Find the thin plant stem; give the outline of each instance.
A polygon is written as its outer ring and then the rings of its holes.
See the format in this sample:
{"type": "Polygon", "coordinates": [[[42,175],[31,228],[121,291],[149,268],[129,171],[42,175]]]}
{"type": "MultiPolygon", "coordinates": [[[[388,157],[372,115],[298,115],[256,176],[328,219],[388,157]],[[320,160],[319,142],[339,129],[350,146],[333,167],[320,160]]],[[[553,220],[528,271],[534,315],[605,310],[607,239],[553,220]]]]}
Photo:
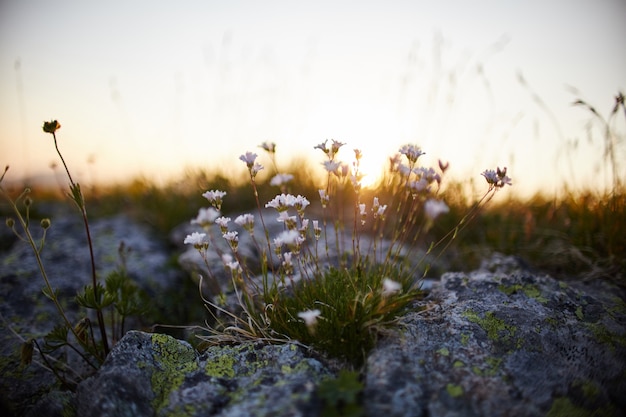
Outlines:
{"type": "MultiPolygon", "coordinates": [[[[94,299],[98,300],[98,284],[93,246],[86,209],[83,196],[79,186],[74,182],[66,163],[59,149],[55,132],[52,132],[55,148],[63,164],[69,179],[71,186],[72,196],[81,212],[87,238],[91,264],[91,268],[92,282],[94,294],[94,299]]],[[[96,308],[96,313],[102,341],[104,356],[108,356],[109,350],[108,341],[103,313],[99,304],[96,308]]]]}
{"type": "MultiPolygon", "coordinates": [[[[26,237],[24,240],[29,244],[35,257],[38,267],[46,287],[48,296],[53,302],[55,306],[66,326],[72,333],[76,339],[81,345],[85,346],[82,342],[80,338],[66,314],[58,299],[56,294],[51,284],[41,257],[41,251],[37,246],[31,233],[28,223],[23,217],[15,203],[6,193],[2,187],[0,187],[0,191],[5,195],[23,230],[26,237]]],[[[99,357],[95,351],[98,361],[102,362],[103,358],[99,357]]]]}

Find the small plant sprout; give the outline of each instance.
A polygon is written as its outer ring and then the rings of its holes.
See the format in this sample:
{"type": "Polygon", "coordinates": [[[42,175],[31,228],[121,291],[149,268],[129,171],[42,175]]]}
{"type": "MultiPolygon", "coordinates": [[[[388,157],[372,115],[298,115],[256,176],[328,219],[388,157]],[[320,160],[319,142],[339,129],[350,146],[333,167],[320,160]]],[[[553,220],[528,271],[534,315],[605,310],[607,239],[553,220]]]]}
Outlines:
{"type": "MultiPolygon", "coordinates": [[[[221,305],[205,300],[210,311],[223,313],[208,326],[209,335],[200,337],[208,342],[250,337],[276,341],[295,341],[359,366],[379,336],[381,329],[390,327],[408,306],[421,297],[419,268],[423,263],[407,254],[420,249],[418,237],[449,211],[449,207],[438,194],[448,164],[440,161],[437,168],[419,166],[423,151],[416,145],[405,144],[390,161],[390,174],[378,195],[365,197],[360,164],[363,152],[354,148],[354,161],[350,166],[337,158],[344,143],[333,139],[314,146],[324,154],[323,167],[325,179],[314,200],[318,209],[310,210],[311,202],[306,196],[289,194],[284,186],[293,180],[293,175],[279,172],[275,164],[276,145],[265,143],[260,146],[269,156],[277,172],[269,181],[271,186],[280,186],[280,193],[261,204],[255,176],[262,167],[255,152],[246,152],[239,157],[247,168],[258,212],[238,215],[233,222],[251,236],[261,264],[257,268],[243,258],[243,250],[239,251],[239,236],[237,231],[229,229],[230,218],[219,216],[208,208],[200,211],[193,223],[201,226],[210,237],[210,228],[217,228],[230,247],[231,254],[221,256],[225,266],[232,272],[233,291],[239,307],[237,311],[227,311],[221,305]],[[275,210],[274,222],[283,229],[270,235],[262,208],[275,210]],[[258,219],[264,231],[265,242],[256,240],[253,229],[258,219]],[[319,241],[324,241],[324,250],[318,250],[319,241]]],[[[489,188],[473,213],[499,189],[511,183],[504,170],[484,171],[489,188]]],[[[470,218],[466,216],[443,240],[431,244],[427,254],[440,245],[453,239],[470,218]]],[[[204,237],[189,235],[185,241],[204,253],[209,248],[204,237]]],[[[218,201],[226,193],[209,191],[203,194],[215,210],[219,210],[218,201]]],[[[229,290],[219,288],[214,296],[229,290]]]]}

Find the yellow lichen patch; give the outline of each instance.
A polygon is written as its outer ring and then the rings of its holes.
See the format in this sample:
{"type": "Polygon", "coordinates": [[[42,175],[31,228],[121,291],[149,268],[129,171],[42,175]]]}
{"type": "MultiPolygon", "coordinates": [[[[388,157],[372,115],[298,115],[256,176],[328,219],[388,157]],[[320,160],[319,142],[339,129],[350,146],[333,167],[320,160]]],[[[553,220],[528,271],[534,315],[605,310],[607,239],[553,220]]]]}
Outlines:
{"type": "Polygon", "coordinates": [[[605,406],[594,410],[590,410],[573,404],[569,398],[565,397],[559,397],[554,400],[550,409],[546,415],[548,417],[573,417],[600,416],[614,416],[616,411],[612,406],[605,406]]]}
{"type": "Polygon", "coordinates": [[[484,318],[482,318],[475,312],[471,310],[467,310],[463,314],[469,321],[477,324],[487,332],[488,338],[495,341],[499,340],[510,341],[516,333],[517,329],[516,327],[505,323],[504,320],[497,318],[494,313],[490,311],[486,313],[484,318]]]}
{"type": "Polygon", "coordinates": [[[498,288],[500,291],[510,296],[511,295],[519,292],[523,292],[527,297],[534,299],[543,304],[547,303],[548,300],[544,297],[542,295],[540,290],[537,286],[528,284],[526,285],[516,284],[508,286],[504,285],[499,285],[498,288]]]}
{"type": "Polygon", "coordinates": [[[155,395],[153,402],[153,407],[156,410],[166,407],[169,403],[169,394],[181,386],[184,381],[186,374],[199,368],[196,359],[196,354],[193,348],[184,345],[175,339],[169,336],[161,334],[154,334],[151,336],[152,342],[154,359],[159,368],[154,369],[151,379],[152,389],[155,395]]]}
{"type": "Polygon", "coordinates": [[[446,387],[447,394],[454,398],[458,397],[462,395],[463,395],[464,391],[462,386],[449,383],[446,387]]]}
{"type": "Polygon", "coordinates": [[[233,353],[227,351],[222,354],[211,359],[206,361],[205,369],[205,373],[210,376],[219,378],[223,377],[232,378],[235,376],[234,365],[235,362],[233,357],[233,353]]]}

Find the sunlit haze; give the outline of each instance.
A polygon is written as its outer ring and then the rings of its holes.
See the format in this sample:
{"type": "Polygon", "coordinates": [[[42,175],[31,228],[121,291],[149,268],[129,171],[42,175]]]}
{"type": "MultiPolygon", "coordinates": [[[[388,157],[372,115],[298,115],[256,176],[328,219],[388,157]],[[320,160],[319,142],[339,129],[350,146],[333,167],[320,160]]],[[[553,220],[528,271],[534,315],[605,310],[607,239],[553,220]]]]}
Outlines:
{"type": "MultiPolygon", "coordinates": [[[[361,148],[371,181],[403,143],[417,143],[426,152],[424,164],[436,164],[438,159],[450,162],[450,175],[479,181],[482,170],[506,165],[519,192],[554,191],[564,182],[580,187],[603,182],[610,173],[603,168],[603,135],[597,126],[589,130],[590,113],[571,103],[580,98],[595,106],[600,114],[608,115],[618,91],[626,92],[626,4],[623,0],[401,1],[262,1],[37,1],[1,0],[0,13],[0,164],[12,166],[7,177],[12,180],[53,174],[49,164],[57,160],[51,137],[41,131],[43,120],[60,120],[59,145],[80,183],[124,181],[140,174],[161,182],[191,167],[245,169],[238,156],[248,150],[263,154],[258,145],[264,141],[276,141],[278,161],[284,165],[294,156],[307,156],[321,163],[323,154],[312,147],[328,138],[348,143],[341,155],[349,162],[353,148],[361,148]]],[[[624,134],[624,123],[616,127],[624,134]]]]}

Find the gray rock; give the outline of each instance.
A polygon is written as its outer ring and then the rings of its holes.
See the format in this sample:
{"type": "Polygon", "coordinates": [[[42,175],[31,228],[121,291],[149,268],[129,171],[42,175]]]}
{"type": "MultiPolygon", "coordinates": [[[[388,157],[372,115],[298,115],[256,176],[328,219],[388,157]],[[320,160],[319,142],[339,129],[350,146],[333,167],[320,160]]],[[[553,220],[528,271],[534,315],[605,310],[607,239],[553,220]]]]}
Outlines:
{"type": "Polygon", "coordinates": [[[483,269],[470,274],[456,273],[445,274],[424,305],[426,311],[409,313],[403,320],[401,337],[386,339],[369,355],[366,372],[365,405],[371,415],[402,416],[472,416],[623,415],[626,408],[626,311],[623,292],[599,282],[592,285],[559,282],[549,277],[527,272],[511,258],[496,257],[483,265],[483,269]],[[514,272],[488,272],[489,270],[514,272]]]}
{"type": "MultiPolygon", "coordinates": [[[[605,283],[588,284],[559,282],[549,277],[530,272],[512,258],[494,257],[483,264],[484,268],[469,274],[447,273],[422,305],[426,309],[406,314],[397,332],[386,337],[370,355],[364,370],[363,406],[368,416],[497,416],[594,415],[623,416],[626,403],[622,393],[626,391],[626,311],[623,293],[605,283]]],[[[321,405],[315,392],[321,378],[331,372],[321,362],[306,357],[297,346],[246,343],[227,347],[213,347],[199,356],[187,344],[167,337],[133,332],[118,345],[115,352],[96,376],[80,385],[78,400],[79,411],[92,415],[124,415],[123,409],[138,415],[170,415],[185,409],[186,415],[319,415],[321,405]],[[113,409],[118,410],[117,414],[106,413],[113,409]]]]}
{"type": "MultiPolygon", "coordinates": [[[[363,369],[362,407],[368,416],[568,416],[587,415],[624,416],[626,382],[626,296],[622,290],[605,282],[563,282],[530,270],[513,257],[494,255],[472,273],[449,273],[429,283],[430,295],[402,318],[399,327],[379,341],[363,369]]],[[[167,415],[268,416],[318,416],[323,410],[317,391],[321,380],[335,373],[337,367],[322,359],[314,359],[299,346],[250,343],[210,347],[200,355],[188,343],[163,335],[132,331],[119,341],[99,371],[79,384],[75,394],[51,389],[53,377],[34,364],[22,371],[17,364],[15,337],[3,330],[1,386],[5,396],[19,403],[21,413],[30,409],[30,415],[59,415],[75,410],[77,416],[163,416],[167,415]]],[[[16,327],[37,333],[45,330],[47,321],[36,320],[38,315],[51,315],[39,292],[42,282],[33,269],[23,265],[28,253],[16,243],[4,255],[0,269],[0,311],[16,327]]],[[[64,241],[71,233],[49,237],[50,241],[62,240],[43,251],[55,269],[56,284],[70,295],[88,281],[88,269],[75,248],[85,248],[82,242],[72,246],[64,241]]],[[[133,267],[138,277],[160,273],[159,261],[147,261],[149,253],[160,251],[147,236],[140,266],[133,267]]],[[[94,226],[94,235],[106,235],[108,229],[115,236],[141,236],[142,232],[121,219],[119,225],[94,226]]],[[[104,239],[104,246],[109,248],[107,257],[114,260],[117,241],[104,239]]],[[[168,277],[145,285],[168,284],[168,277]]]]}
{"type": "Polygon", "coordinates": [[[330,373],[319,361],[306,357],[297,345],[269,345],[261,343],[245,343],[234,346],[212,346],[200,355],[188,343],[163,335],[131,331],[118,343],[97,375],[83,382],[79,387],[77,395],[77,415],[94,416],[159,416],[174,415],[197,416],[276,416],[281,415],[300,416],[319,415],[319,408],[314,397],[316,382],[330,373]]]}

